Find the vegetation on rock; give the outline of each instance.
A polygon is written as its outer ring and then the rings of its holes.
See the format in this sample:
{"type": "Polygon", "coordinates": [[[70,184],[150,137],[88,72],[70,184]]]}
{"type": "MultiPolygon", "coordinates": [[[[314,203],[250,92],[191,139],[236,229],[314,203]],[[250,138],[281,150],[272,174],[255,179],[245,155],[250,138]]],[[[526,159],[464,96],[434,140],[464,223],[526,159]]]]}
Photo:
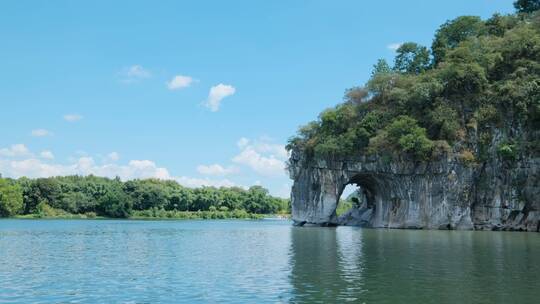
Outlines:
{"type": "Polygon", "coordinates": [[[430,49],[412,42],[403,43],[397,51],[393,68],[383,58],[375,64],[371,77],[365,85],[347,90],[343,102],[335,107],[322,112],[318,119],[300,128],[297,135],[289,140],[287,149],[300,151],[309,157],[336,158],[353,158],[368,154],[393,157],[407,157],[417,160],[430,160],[452,151],[463,160],[469,163],[485,159],[490,150],[507,161],[518,160],[521,154],[535,155],[540,152],[539,128],[540,124],[540,21],[540,0],[521,0],[515,2],[517,14],[505,15],[496,14],[486,20],[473,16],[462,16],[444,23],[437,31],[430,49]]]}

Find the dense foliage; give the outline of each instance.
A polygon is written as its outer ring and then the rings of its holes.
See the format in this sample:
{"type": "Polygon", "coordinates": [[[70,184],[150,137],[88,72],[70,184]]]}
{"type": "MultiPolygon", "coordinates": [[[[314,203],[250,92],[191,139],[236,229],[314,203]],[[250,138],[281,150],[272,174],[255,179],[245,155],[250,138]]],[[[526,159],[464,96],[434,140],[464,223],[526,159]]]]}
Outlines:
{"type": "Polygon", "coordinates": [[[397,51],[393,67],[381,59],[375,64],[370,80],[362,87],[356,87],[346,91],[344,102],[321,113],[318,120],[300,128],[297,135],[289,140],[288,149],[301,151],[310,157],[354,158],[361,155],[374,154],[391,157],[407,157],[419,160],[428,160],[453,152],[466,162],[474,162],[486,157],[488,151],[495,150],[506,159],[517,159],[522,152],[537,154],[540,150],[538,130],[540,125],[540,11],[540,0],[521,0],[514,3],[518,13],[510,15],[494,15],[486,21],[474,16],[463,16],[447,22],[438,29],[430,49],[412,42],[403,43],[397,51]]]}
{"type": "Polygon", "coordinates": [[[270,196],[267,190],[260,186],[254,186],[246,190],[234,187],[228,188],[205,187],[201,188],[186,188],[173,181],[167,181],[154,179],[134,180],[123,182],[118,179],[111,179],[93,176],[67,176],[35,179],[21,178],[16,180],[12,179],[0,178],[0,216],[5,217],[17,215],[60,216],[68,217],[73,214],[84,214],[91,217],[102,216],[120,218],[126,218],[134,215],[140,217],[211,218],[233,217],[240,218],[248,217],[252,214],[288,213],[289,201],[270,196]]]}

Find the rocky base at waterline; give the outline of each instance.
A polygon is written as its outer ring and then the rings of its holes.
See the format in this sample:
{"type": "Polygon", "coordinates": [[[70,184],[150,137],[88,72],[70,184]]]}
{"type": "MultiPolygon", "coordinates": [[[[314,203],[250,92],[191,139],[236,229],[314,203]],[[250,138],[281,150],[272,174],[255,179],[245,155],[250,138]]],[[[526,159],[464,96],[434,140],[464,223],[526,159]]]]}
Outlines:
{"type": "Polygon", "coordinates": [[[375,157],[364,157],[354,160],[306,159],[303,154],[293,151],[289,163],[289,172],[294,182],[292,190],[292,218],[296,225],[312,224],[324,226],[333,225],[351,225],[367,227],[423,229],[498,230],[540,231],[540,158],[533,158],[519,161],[509,164],[495,158],[490,161],[479,164],[465,164],[456,157],[449,156],[433,162],[388,161],[375,157]],[[336,214],[336,208],[344,188],[349,184],[358,184],[363,196],[360,205],[339,217],[336,214]]]}

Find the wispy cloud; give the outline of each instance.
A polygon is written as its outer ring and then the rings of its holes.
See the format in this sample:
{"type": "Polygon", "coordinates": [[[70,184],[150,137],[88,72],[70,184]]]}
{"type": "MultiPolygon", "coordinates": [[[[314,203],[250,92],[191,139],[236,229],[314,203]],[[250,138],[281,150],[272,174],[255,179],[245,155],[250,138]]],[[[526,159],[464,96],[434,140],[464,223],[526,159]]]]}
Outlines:
{"type": "Polygon", "coordinates": [[[35,137],[43,137],[52,135],[53,134],[49,131],[45,129],[35,129],[31,131],[31,135],[35,137]]]}
{"type": "Polygon", "coordinates": [[[211,87],[207,100],[203,104],[213,112],[215,112],[219,110],[221,103],[224,98],[235,94],[236,90],[233,86],[220,83],[218,85],[211,87]]]}
{"type": "Polygon", "coordinates": [[[200,174],[207,175],[222,176],[236,173],[239,171],[237,167],[232,166],[226,167],[224,167],[218,164],[214,164],[210,165],[201,165],[197,166],[197,170],[200,174]]]}
{"type": "Polygon", "coordinates": [[[120,157],[119,153],[115,152],[112,152],[107,155],[107,160],[114,161],[112,162],[117,161],[121,158],[120,157]]]}
{"type": "Polygon", "coordinates": [[[92,157],[81,157],[68,164],[52,163],[43,162],[39,159],[30,157],[26,159],[18,160],[12,160],[0,159],[0,170],[8,176],[17,177],[27,176],[32,178],[71,175],[92,175],[103,176],[113,178],[117,175],[123,179],[147,178],[172,179],[166,168],[158,167],[154,162],[147,160],[133,160],[124,165],[109,164],[97,165],[92,157]]]}
{"type": "Polygon", "coordinates": [[[120,74],[121,78],[121,81],[125,83],[132,83],[140,81],[147,78],[150,78],[152,75],[150,71],[144,68],[140,65],[132,65],[134,66],[127,67],[122,70],[120,74]]]}
{"type": "Polygon", "coordinates": [[[81,115],[77,114],[67,114],[63,116],[64,120],[68,121],[69,122],[75,122],[81,120],[83,117],[81,115]]]}
{"type": "Polygon", "coordinates": [[[1,148],[0,151],[0,156],[9,157],[23,157],[30,156],[32,155],[28,148],[23,144],[14,144],[7,148],[1,148]]]}
{"type": "Polygon", "coordinates": [[[250,147],[245,149],[239,154],[233,158],[233,162],[240,164],[246,165],[258,173],[267,176],[274,175],[278,175],[284,173],[285,167],[285,163],[274,156],[267,157],[262,155],[250,147]]]}
{"type": "Polygon", "coordinates": [[[114,161],[119,159],[119,155],[115,152],[110,153],[104,164],[99,164],[90,156],[81,156],[72,159],[69,163],[65,164],[51,161],[54,157],[53,152],[46,150],[38,153],[39,157],[35,157],[33,153],[23,144],[15,144],[7,148],[0,148],[0,171],[3,176],[17,178],[24,176],[32,178],[72,175],[93,175],[113,178],[117,176],[123,180],[153,178],[165,180],[174,180],[183,185],[189,187],[193,187],[210,186],[219,187],[223,186],[228,187],[236,186],[246,188],[227,179],[222,179],[200,178],[185,176],[172,176],[167,169],[159,166],[154,162],[150,160],[132,160],[124,164],[117,164],[114,161]]]}
{"type": "Polygon", "coordinates": [[[175,75],[170,81],[166,83],[169,90],[177,90],[189,87],[195,81],[192,77],[188,76],[180,75],[175,75]]]}
{"type": "Polygon", "coordinates": [[[43,150],[45,151],[40,152],[40,157],[44,159],[48,159],[50,160],[54,159],[54,155],[51,151],[47,150],[43,150]]]}
{"type": "Polygon", "coordinates": [[[285,160],[287,159],[288,155],[284,145],[276,144],[264,140],[252,142],[246,138],[242,137],[237,144],[241,150],[239,154],[235,156],[232,160],[235,163],[247,166],[257,173],[266,176],[279,176],[285,174],[285,160]]]}
{"type": "Polygon", "coordinates": [[[388,45],[387,46],[388,49],[395,52],[396,50],[400,48],[403,43],[399,42],[401,43],[392,43],[388,45]]]}

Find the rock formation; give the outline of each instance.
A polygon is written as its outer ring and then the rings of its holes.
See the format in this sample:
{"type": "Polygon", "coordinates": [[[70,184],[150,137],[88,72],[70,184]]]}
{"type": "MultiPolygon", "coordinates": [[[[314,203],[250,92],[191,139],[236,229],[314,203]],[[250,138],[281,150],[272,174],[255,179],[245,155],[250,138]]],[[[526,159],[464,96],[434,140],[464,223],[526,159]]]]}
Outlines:
{"type": "Polygon", "coordinates": [[[366,84],[347,89],[342,103],[321,112],[317,119],[299,128],[297,134],[288,141],[287,148],[291,153],[289,171],[294,183],[292,190],[292,217],[296,224],[335,225],[352,225],[393,228],[503,230],[540,231],[540,12],[536,6],[523,9],[516,5],[518,13],[505,16],[496,15],[485,21],[473,16],[462,16],[444,23],[436,32],[431,49],[412,42],[406,42],[397,50],[393,68],[382,58],[375,65],[366,84]],[[359,186],[361,200],[348,212],[337,218],[336,208],[344,188],[348,183],[359,186]]]}
{"type": "Polygon", "coordinates": [[[289,173],[294,182],[292,189],[292,218],[296,225],[312,224],[321,226],[350,225],[370,227],[428,229],[503,230],[540,231],[540,159],[536,158],[523,160],[509,165],[497,157],[481,164],[467,165],[452,155],[432,162],[418,162],[402,160],[386,160],[371,155],[352,160],[336,160],[308,158],[300,152],[293,150],[289,162],[289,173]],[[336,208],[344,188],[349,184],[356,184],[364,194],[365,200],[358,208],[354,208],[338,218],[336,214],[336,208]]]}

